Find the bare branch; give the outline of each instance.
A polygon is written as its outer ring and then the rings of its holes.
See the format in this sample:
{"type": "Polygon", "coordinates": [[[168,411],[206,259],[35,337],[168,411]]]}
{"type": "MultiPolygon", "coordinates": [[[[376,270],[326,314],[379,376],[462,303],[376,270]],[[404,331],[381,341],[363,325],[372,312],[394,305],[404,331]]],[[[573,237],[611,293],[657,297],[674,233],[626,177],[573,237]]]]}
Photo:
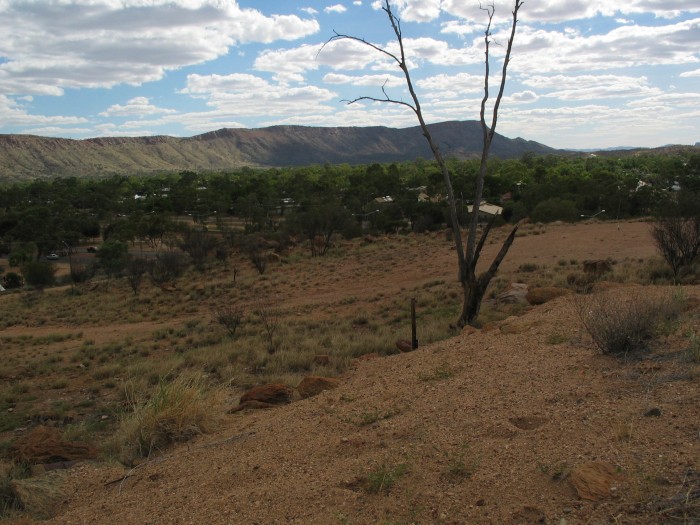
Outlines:
{"type": "Polygon", "coordinates": [[[399,64],[401,64],[401,60],[393,54],[385,49],[377,45],[370,42],[363,38],[353,36],[339,33],[334,30],[335,35],[327,40],[321,47],[318,52],[316,56],[320,54],[326,46],[332,42],[340,40],[349,40],[358,42],[371,48],[389,57],[395,61],[399,64]]]}
{"type": "Polygon", "coordinates": [[[466,249],[466,261],[472,261],[476,250],[476,230],[479,210],[483,193],[483,186],[487,168],[487,163],[491,145],[495,133],[498,117],[498,113],[506,84],[507,68],[509,63],[518,20],[518,12],[525,0],[515,0],[515,6],[512,12],[512,26],[502,70],[500,86],[493,109],[490,128],[486,123],[486,104],[489,98],[490,55],[491,31],[492,22],[495,12],[495,7],[490,5],[482,9],[488,12],[488,23],[485,32],[485,61],[484,96],[481,103],[480,117],[483,141],[483,145],[479,175],[477,179],[477,184],[466,249]]]}
{"type": "Polygon", "coordinates": [[[410,108],[414,113],[418,113],[415,107],[409,103],[400,100],[392,99],[388,94],[385,88],[387,81],[385,81],[381,89],[385,97],[382,99],[374,97],[368,96],[361,96],[351,100],[344,99],[340,102],[345,102],[349,105],[364,100],[375,102],[390,103],[404,106],[410,108]]]}

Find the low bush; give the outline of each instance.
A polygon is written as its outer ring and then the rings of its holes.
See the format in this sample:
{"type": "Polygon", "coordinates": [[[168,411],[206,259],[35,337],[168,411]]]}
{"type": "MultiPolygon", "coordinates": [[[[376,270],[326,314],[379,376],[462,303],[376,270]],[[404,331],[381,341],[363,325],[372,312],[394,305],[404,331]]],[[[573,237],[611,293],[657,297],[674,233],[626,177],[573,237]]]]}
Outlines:
{"type": "Polygon", "coordinates": [[[377,468],[371,471],[367,476],[365,484],[365,488],[368,493],[375,494],[388,493],[395,484],[407,472],[407,464],[402,464],[391,466],[386,464],[382,464],[377,468]]]}
{"type": "Polygon", "coordinates": [[[209,388],[201,374],[189,377],[181,375],[170,382],[161,380],[153,394],[146,398],[133,391],[133,385],[126,385],[126,396],[128,404],[132,407],[132,413],[123,419],[111,447],[121,461],[129,465],[138,457],[147,457],[156,451],[160,451],[172,443],[188,440],[197,435],[213,431],[219,423],[225,396],[222,388],[209,388]]]}
{"type": "Polygon", "coordinates": [[[56,268],[53,264],[40,261],[32,261],[25,263],[22,267],[22,273],[26,282],[37,289],[42,289],[53,284],[55,280],[56,268]]]}
{"type": "Polygon", "coordinates": [[[671,293],[649,294],[634,290],[629,292],[612,291],[585,296],[577,296],[572,300],[578,315],[586,330],[592,338],[595,345],[605,354],[624,356],[637,354],[646,349],[649,341],[663,331],[681,312],[681,299],[671,293]]]}

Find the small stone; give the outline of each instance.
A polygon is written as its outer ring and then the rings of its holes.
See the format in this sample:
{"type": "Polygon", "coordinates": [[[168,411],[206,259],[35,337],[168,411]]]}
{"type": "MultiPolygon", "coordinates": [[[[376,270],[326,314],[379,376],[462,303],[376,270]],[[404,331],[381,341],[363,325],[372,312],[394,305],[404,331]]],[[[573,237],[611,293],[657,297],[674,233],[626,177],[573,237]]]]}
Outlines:
{"type": "Polygon", "coordinates": [[[107,415],[101,415],[100,419],[103,421],[109,419],[109,416],[107,415]]]}

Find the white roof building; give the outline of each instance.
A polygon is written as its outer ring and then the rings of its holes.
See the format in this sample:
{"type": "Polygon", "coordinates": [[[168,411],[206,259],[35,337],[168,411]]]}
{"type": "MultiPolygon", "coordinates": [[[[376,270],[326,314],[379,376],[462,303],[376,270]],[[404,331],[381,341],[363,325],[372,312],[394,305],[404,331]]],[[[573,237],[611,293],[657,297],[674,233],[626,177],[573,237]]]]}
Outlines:
{"type": "MultiPolygon", "coordinates": [[[[493,216],[497,215],[501,215],[503,211],[502,207],[496,205],[490,204],[484,201],[480,204],[479,209],[479,213],[493,216]]],[[[472,213],[473,209],[473,205],[468,205],[468,212],[472,213]]]]}

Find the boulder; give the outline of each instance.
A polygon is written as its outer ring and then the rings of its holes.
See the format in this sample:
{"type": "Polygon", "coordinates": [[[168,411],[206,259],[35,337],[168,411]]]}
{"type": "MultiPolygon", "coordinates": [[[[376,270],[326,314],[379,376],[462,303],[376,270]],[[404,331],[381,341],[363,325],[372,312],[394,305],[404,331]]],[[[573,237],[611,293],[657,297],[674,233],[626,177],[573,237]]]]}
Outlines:
{"type": "Polygon", "coordinates": [[[303,378],[297,387],[297,390],[302,398],[308,398],[317,395],[326,390],[336,389],[340,384],[339,379],[317,376],[308,376],[303,378]]]}
{"type": "Polygon", "coordinates": [[[605,462],[588,462],[577,466],[572,470],[569,480],[580,498],[592,501],[599,501],[613,497],[618,483],[622,477],[617,471],[613,465],[605,462]]]}
{"type": "Polygon", "coordinates": [[[534,288],[528,291],[525,297],[529,304],[534,305],[539,305],[544,304],[554,299],[571,293],[571,290],[565,288],[555,287],[537,287],[539,288],[534,288]]]}
{"type": "Polygon", "coordinates": [[[462,328],[461,333],[462,335],[467,336],[475,333],[479,331],[479,329],[471,325],[466,325],[462,328]]]}
{"type": "Polygon", "coordinates": [[[254,387],[244,393],[239,402],[242,406],[245,402],[253,401],[275,405],[286,404],[291,402],[293,394],[293,390],[285,384],[267,384],[254,387]]]}
{"type": "Polygon", "coordinates": [[[18,439],[13,447],[14,457],[21,462],[31,464],[43,464],[96,458],[98,451],[87,443],[62,441],[60,432],[57,428],[45,426],[37,426],[26,435],[18,439]]]}
{"type": "Polygon", "coordinates": [[[400,339],[395,342],[396,349],[397,348],[400,352],[404,352],[403,353],[412,351],[413,349],[411,341],[409,341],[404,339],[400,339]]]}

